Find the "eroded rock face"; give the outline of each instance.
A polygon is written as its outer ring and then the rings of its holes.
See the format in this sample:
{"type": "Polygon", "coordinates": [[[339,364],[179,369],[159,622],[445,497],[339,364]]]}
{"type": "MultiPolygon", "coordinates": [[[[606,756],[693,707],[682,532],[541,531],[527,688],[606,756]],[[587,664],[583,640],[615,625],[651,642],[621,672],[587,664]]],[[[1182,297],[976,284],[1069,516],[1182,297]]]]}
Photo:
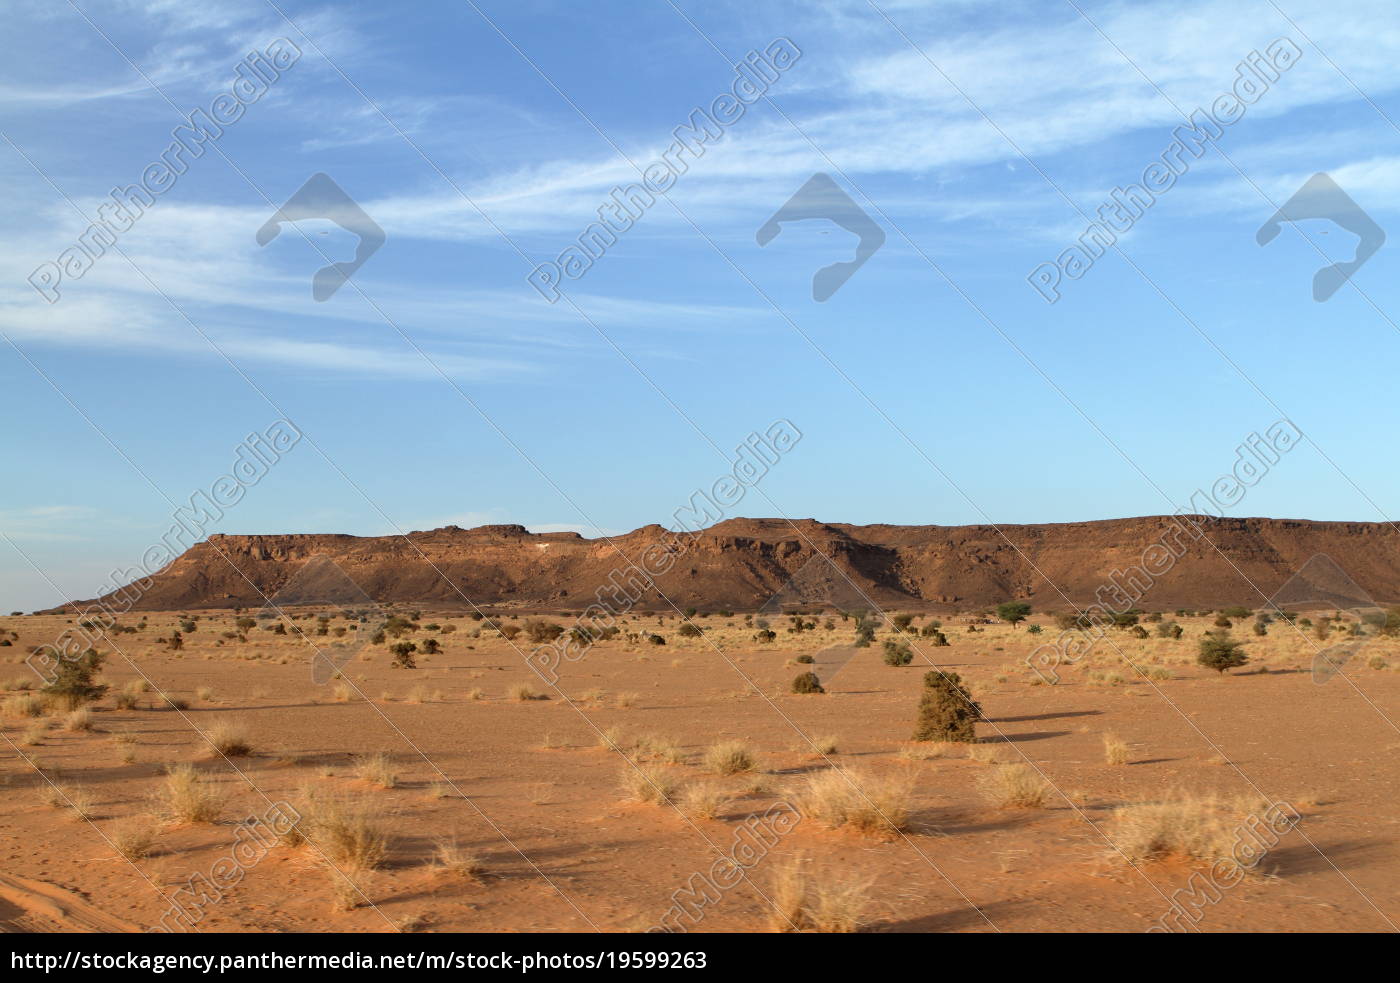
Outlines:
{"type": "MultiPolygon", "coordinates": [[[[1027,599],[1050,611],[1088,602],[1117,572],[1136,567],[1151,571],[1140,605],[1150,610],[1240,604],[1256,608],[1316,553],[1330,557],[1378,602],[1400,599],[1400,536],[1389,524],[1201,517],[1200,535],[1186,534],[1172,516],[1076,523],[990,526],[855,526],[803,520],[733,518],[688,537],[652,524],[611,539],[586,539],[573,532],[532,534],[522,526],[450,527],[400,536],[362,537],[343,535],[215,535],[191,548],[151,580],[133,609],[156,610],[260,606],[313,557],[328,557],[371,597],[383,601],[463,607],[472,602],[583,608],[610,577],[661,544],[670,544],[675,560],[655,583],[676,605],[751,610],[773,597],[821,553],[831,558],[809,569],[847,592],[857,589],[879,604],[935,609],[981,607],[1009,599],[1027,599]],[[1156,543],[1176,544],[1169,563],[1156,543]]],[[[667,606],[656,593],[635,602],[645,607],[667,606]]]]}

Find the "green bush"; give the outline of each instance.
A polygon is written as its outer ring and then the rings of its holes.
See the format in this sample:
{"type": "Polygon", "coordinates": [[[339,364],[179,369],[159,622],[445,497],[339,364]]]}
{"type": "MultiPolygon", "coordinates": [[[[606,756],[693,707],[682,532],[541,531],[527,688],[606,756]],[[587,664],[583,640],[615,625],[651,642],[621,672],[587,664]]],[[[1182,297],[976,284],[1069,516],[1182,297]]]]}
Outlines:
{"type": "Polygon", "coordinates": [[[815,673],[808,671],[800,674],[794,678],[791,687],[792,692],[796,694],[819,694],[826,693],[815,673]]]}
{"type": "Polygon", "coordinates": [[[100,672],[105,656],[90,647],[75,658],[60,658],[53,680],[41,689],[46,698],[71,710],[101,698],[109,687],[94,682],[94,677],[100,672]]]}
{"type": "Polygon", "coordinates": [[[1245,665],[1249,660],[1243,651],[1241,644],[1230,639],[1228,632],[1223,631],[1218,633],[1207,633],[1200,641],[1197,662],[1201,665],[1223,674],[1229,669],[1245,665]]]}
{"type": "Polygon", "coordinates": [[[897,643],[888,639],[884,644],[883,660],[886,665],[894,667],[911,665],[914,656],[908,645],[903,643],[897,643]]]}
{"type": "Polygon", "coordinates": [[[969,743],[976,742],[975,722],[983,716],[980,705],[974,701],[956,672],[926,672],[918,712],[918,718],[913,741],[943,741],[969,743]]]}

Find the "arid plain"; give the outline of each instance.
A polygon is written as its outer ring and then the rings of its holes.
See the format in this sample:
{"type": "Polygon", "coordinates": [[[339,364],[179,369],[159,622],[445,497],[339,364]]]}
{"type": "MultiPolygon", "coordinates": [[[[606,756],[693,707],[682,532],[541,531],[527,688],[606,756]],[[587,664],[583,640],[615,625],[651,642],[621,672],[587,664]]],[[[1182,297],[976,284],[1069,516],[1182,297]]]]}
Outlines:
{"type": "Polygon", "coordinates": [[[830,609],[794,616],[698,611],[699,637],[681,635],[682,615],[632,612],[617,637],[595,643],[549,687],[527,667],[529,619],[570,625],[559,611],[417,611],[398,605],[402,635],[359,645],[369,627],[336,608],[292,610],[289,634],[230,610],[131,614],[103,650],[105,695],[75,714],[45,704],[24,656],[70,626],[62,613],[1,618],[5,680],[0,811],[0,918],[8,931],[189,929],[196,931],[643,931],[656,926],[693,931],[1143,931],[1162,921],[1271,802],[1299,816],[1240,877],[1206,891],[1173,926],[1208,931],[1385,931],[1400,920],[1397,729],[1387,710],[1400,704],[1400,640],[1375,636],[1326,683],[1315,682],[1315,653],[1332,642],[1323,612],[1252,635],[1247,619],[1232,626],[1250,661],[1221,675],[1196,664],[1199,639],[1216,628],[1216,612],[1166,613],[1137,630],[1111,630],[1092,652],[1045,683],[1026,657],[1058,629],[1047,612],[1010,625],[982,612],[915,615],[904,633],[886,621],[837,673],[820,663],[853,639],[853,622],[830,609]],[[983,709],[975,743],[911,742],[928,660],[959,676],[983,709]],[[263,843],[248,834],[279,803],[304,818],[296,830],[263,843]],[[313,679],[313,645],[355,653],[334,677],[313,679]],[[825,694],[792,693],[804,656],[816,654],[825,694]],[[188,890],[242,857],[215,897],[188,890]],[[414,642],[416,669],[396,665],[391,645],[414,642]],[[886,641],[915,653],[911,665],[886,665],[886,641]],[[948,644],[932,644],[933,619],[948,644]]]}

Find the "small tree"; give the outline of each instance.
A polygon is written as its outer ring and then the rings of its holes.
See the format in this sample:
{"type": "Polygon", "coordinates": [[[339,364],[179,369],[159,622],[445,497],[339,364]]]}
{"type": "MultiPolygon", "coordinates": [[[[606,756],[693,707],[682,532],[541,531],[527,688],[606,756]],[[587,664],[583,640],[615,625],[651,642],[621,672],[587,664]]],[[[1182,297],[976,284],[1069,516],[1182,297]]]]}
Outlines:
{"type": "Polygon", "coordinates": [[[796,694],[819,694],[826,693],[815,673],[809,671],[802,673],[795,677],[791,685],[792,692],[796,694]]]}
{"type": "Polygon", "coordinates": [[[1214,670],[1223,675],[1228,669],[1245,665],[1249,660],[1243,651],[1241,644],[1232,640],[1227,632],[1208,633],[1201,639],[1197,661],[1201,665],[1214,670]]]}
{"type": "Polygon", "coordinates": [[[105,657],[94,649],[89,648],[74,658],[65,657],[60,660],[53,680],[41,689],[46,698],[54,704],[70,710],[101,698],[109,687],[94,682],[94,678],[100,670],[105,657]]]}
{"type": "Polygon", "coordinates": [[[982,715],[980,705],[974,701],[956,672],[926,672],[918,712],[918,719],[913,741],[943,741],[969,743],[976,742],[975,723],[982,715]]]}
{"type": "Polygon", "coordinates": [[[1032,607],[1029,603],[1021,601],[1009,601],[998,605],[996,610],[997,616],[1013,626],[1026,618],[1031,613],[1032,607]]]}

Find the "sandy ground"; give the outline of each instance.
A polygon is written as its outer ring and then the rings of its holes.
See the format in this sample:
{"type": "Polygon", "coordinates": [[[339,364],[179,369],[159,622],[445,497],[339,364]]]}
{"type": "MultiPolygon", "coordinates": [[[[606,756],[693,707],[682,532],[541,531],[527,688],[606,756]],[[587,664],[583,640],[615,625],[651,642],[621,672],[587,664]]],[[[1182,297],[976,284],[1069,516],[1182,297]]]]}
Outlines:
{"type": "MultiPolygon", "coordinates": [[[[196,613],[200,621],[178,653],[155,641],[175,629],[176,614],[150,614],[144,631],[115,636],[102,678],[113,690],[93,707],[91,731],[65,730],[61,714],[23,718],[6,702],[0,751],[0,923],[9,931],[144,929],[157,923],[192,875],[207,874],[236,848],[242,819],[332,792],[373,810],[392,838],[382,867],[351,875],[363,898],[351,911],[337,908],[327,868],[306,845],[268,848],[219,899],[199,906],[198,931],[641,931],[661,921],[685,886],[743,839],[744,822],[790,800],[808,775],[832,766],[907,780],[913,789],[905,832],[874,835],[803,818],[733,885],[679,924],[697,931],[772,931],[776,873],[796,862],[821,884],[866,886],[866,931],[1146,931],[1202,864],[1169,858],[1131,864],[1115,852],[1116,808],[1192,793],[1287,802],[1304,817],[1250,874],[1199,913],[1200,931],[1390,931],[1400,924],[1400,763],[1400,641],[1378,640],[1323,686],[1311,678],[1316,639],[1276,623],[1264,639],[1236,629],[1253,661],[1223,678],[1195,666],[1196,641],[1211,619],[1181,617],[1184,639],[1138,639],[1120,631],[1052,686],[1039,684],[1022,659],[1055,632],[992,624],[969,634],[966,616],[942,618],[951,645],[920,650],[967,680],[986,713],[978,746],[927,759],[907,753],[926,664],[884,666],[879,640],[829,681],[827,695],[789,694],[795,657],[851,638],[848,622],[795,635],[775,618],[776,642],[759,645],[743,616],[698,618],[706,638],[679,638],[677,618],[634,617],[630,626],[666,635],[665,647],[614,640],[593,646],[546,701],[511,698],[518,682],[549,692],[523,664],[524,635],[513,645],[465,616],[423,612],[419,624],[456,624],[451,635],[421,629],[406,638],[438,638],[444,650],[397,669],[384,645],[365,647],[336,681],[313,683],[307,643],[255,629],[239,642],[231,612],[196,613]],[[715,782],[732,796],[711,819],[626,799],[619,778],[641,737],[675,743],[664,772],[681,783],[715,782]],[[226,799],[213,823],[171,824],[155,816],[166,767],[190,761],[226,799]],[[980,787],[999,762],[1031,761],[1053,785],[1042,808],[999,808],[980,787]],[[726,738],[744,741],[757,753],[757,772],[723,777],[706,774],[704,749],[726,738]],[[230,720],[247,729],[254,752],[223,760],[199,735],[230,720]],[[128,862],[104,838],[137,824],[156,834],[150,856],[128,862]],[[479,858],[479,878],[436,867],[434,852],[446,837],[479,858]],[[386,789],[357,777],[355,755],[388,753],[397,782],[386,789]],[[50,782],[90,797],[90,821],[43,800],[50,782]],[[154,685],[134,709],[115,709],[115,691],[143,676],[154,685]],[[1129,742],[1128,764],[1106,763],[1105,732],[1129,742]],[[1125,665],[1112,645],[1161,678],[1146,681],[1125,665]],[[809,739],[832,738],[837,751],[823,760],[809,739]],[[189,705],[182,711],[159,699],[159,691],[189,705]]],[[[21,662],[30,646],[54,640],[68,624],[63,616],[1,617],[11,698],[34,677],[21,662]]]]}

